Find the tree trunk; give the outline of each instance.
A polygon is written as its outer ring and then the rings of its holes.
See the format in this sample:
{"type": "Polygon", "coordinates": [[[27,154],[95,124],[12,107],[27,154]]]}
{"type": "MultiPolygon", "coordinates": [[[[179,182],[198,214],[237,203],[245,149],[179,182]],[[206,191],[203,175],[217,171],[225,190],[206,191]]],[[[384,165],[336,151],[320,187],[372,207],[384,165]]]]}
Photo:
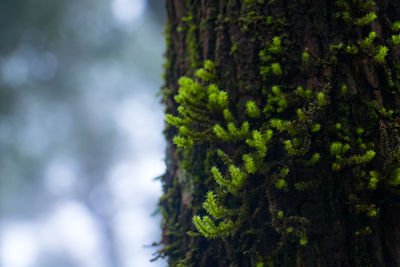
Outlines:
{"type": "Polygon", "coordinates": [[[399,117],[400,71],[400,23],[394,23],[400,16],[400,1],[340,0],[336,1],[278,0],[167,0],[166,53],[164,98],[168,122],[165,133],[168,143],[166,160],[167,170],[162,179],[164,194],[160,201],[163,218],[163,246],[158,255],[168,258],[171,266],[400,266],[400,121],[399,117]]]}

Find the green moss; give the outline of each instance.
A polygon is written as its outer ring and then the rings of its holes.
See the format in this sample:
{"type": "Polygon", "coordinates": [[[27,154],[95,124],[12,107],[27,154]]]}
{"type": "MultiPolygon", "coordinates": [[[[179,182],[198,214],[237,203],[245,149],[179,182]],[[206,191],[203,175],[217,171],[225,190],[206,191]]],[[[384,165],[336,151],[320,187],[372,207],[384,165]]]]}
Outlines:
{"type": "Polygon", "coordinates": [[[275,186],[277,189],[282,190],[287,188],[287,184],[285,180],[284,179],[280,179],[276,181],[275,186]]]}
{"type": "Polygon", "coordinates": [[[203,208],[215,219],[219,219],[224,217],[229,214],[233,214],[234,212],[223,207],[217,203],[217,200],[215,195],[214,192],[210,191],[207,193],[206,200],[203,204],[203,208]]]}
{"type": "Polygon", "coordinates": [[[396,168],[393,173],[389,182],[389,184],[395,187],[398,187],[396,186],[400,185],[400,168],[396,168]]]}
{"type": "Polygon", "coordinates": [[[280,63],[272,63],[271,65],[272,73],[277,76],[281,76],[283,73],[283,71],[282,71],[280,63]]]}
{"type": "Polygon", "coordinates": [[[343,97],[347,96],[348,92],[348,88],[347,85],[343,84],[341,88],[341,96],[343,97]]]}
{"type": "Polygon", "coordinates": [[[370,171],[370,177],[368,187],[371,190],[375,190],[377,187],[377,185],[379,181],[379,177],[377,172],[375,171],[370,171]]]}
{"type": "Polygon", "coordinates": [[[303,87],[302,86],[298,86],[297,88],[297,92],[300,96],[305,97],[305,92],[303,87]]]}
{"type": "Polygon", "coordinates": [[[224,109],[223,112],[224,119],[228,122],[230,122],[234,121],[234,119],[232,113],[228,110],[230,109],[224,109]]]}
{"type": "Polygon", "coordinates": [[[301,109],[297,109],[297,111],[298,119],[303,122],[306,120],[306,116],[302,110],[301,109]]]}
{"type": "Polygon", "coordinates": [[[377,17],[377,15],[373,12],[371,12],[369,13],[363,17],[359,18],[355,20],[355,24],[359,26],[364,26],[369,24],[374,21],[377,17]]]}
{"type": "Polygon", "coordinates": [[[391,117],[393,115],[394,111],[392,109],[386,110],[386,108],[382,108],[381,107],[380,112],[384,117],[391,117]]]}
{"type": "Polygon", "coordinates": [[[354,155],[350,157],[349,158],[348,160],[350,164],[361,164],[370,162],[375,156],[376,154],[376,152],[372,150],[369,150],[364,153],[366,154],[360,155],[354,155]]]}
{"type": "Polygon", "coordinates": [[[310,55],[309,53],[305,51],[305,52],[302,53],[302,60],[303,64],[308,64],[310,56],[310,55]]]}
{"type": "Polygon", "coordinates": [[[319,107],[323,107],[323,106],[327,105],[327,101],[324,93],[320,92],[317,95],[317,103],[319,107]]]}
{"type": "Polygon", "coordinates": [[[374,60],[379,63],[384,63],[385,61],[385,57],[386,57],[389,50],[386,46],[379,46],[378,49],[378,53],[374,56],[374,60]]]}
{"type": "Polygon", "coordinates": [[[270,127],[277,129],[280,132],[287,131],[289,126],[289,123],[286,121],[285,121],[278,119],[271,119],[270,122],[270,127]]]}
{"type": "Polygon", "coordinates": [[[230,137],[227,131],[222,128],[219,124],[216,124],[213,128],[213,130],[216,136],[222,140],[225,141],[229,141],[230,139],[230,137]]]}
{"type": "Polygon", "coordinates": [[[314,133],[320,131],[321,127],[321,125],[317,123],[318,124],[314,124],[311,129],[312,132],[314,133]]]}
{"type": "Polygon", "coordinates": [[[373,42],[376,38],[376,32],[372,32],[374,31],[370,32],[368,37],[361,41],[360,44],[362,48],[367,49],[371,48],[373,42]]]}
{"type": "Polygon", "coordinates": [[[252,155],[246,154],[244,154],[243,157],[242,156],[245,166],[245,170],[246,168],[247,173],[252,174],[256,173],[257,169],[254,161],[252,155]]]}
{"type": "Polygon", "coordinates": [[[355,45],[350,45],[346,46],[346,52],[349,54],[355,55],[358,54],[359,50],[355,45]]]}
{"type": "Polygon", "coordinates": [[[280,54],[282,51],[281,42],[280,38],[276,36],[277,37],[274,37],[270,46],[268,50],[271,54],[280,54]]]}
{"type": "Polygon", "coordinates": [[[300,245],[304,245],[303,246],[307,245],[308,241],[307,236],[306,235],[302,235],[300,238],[300,242],[299,240],[300,245]]]}
{"type": "Polygon", "coordinates": [[[321,158],[320,153],[314,153],[312,157],[309,160],[306,165],[311,166],[316,164],[320,159],[321,158]]]}
{"type": "Polygon", "coordinates": [[[338,43],[340,44],[335,45],[331,44],[330,46],[329,44],[329,50],[332,52],[340,50],[344,48],[345,46],[343,42],[338,43]]]}
{"type": "Polygon", "coordinates": [[[280,88],[277,86],[272,86],[271,90],[274,94],[268,94],[268,97],[267,104],[264,109],[263,112],[267,114],[273,111],[279,112],[279,113],[284,111],[287,107],[288,104],[286,98],[285,94],[281,93],[280,88]]]}
{"type": "Polygon", "coordinates": [[[335,171],[340,171],[340,170],[342,167],[339,163],[335,162],[333,163],[332,164],[332,170],[335,171]]]}
{"type": "Polygon", "coordinates": [[[278,219],[282,219],[284,215],[283,211],[278,211],[277,216],[278,219]]]}
{"type": "Polygon", "coordinates": [[[254,118],[259,118],[261,114],[261,113],[260,109],[259,109],[254,101],[248,101],[246,104],[246,112],[249,117],[254,118]]]}
{"type": "Polygon", "coordinates": [[[392,27],[392,31],[396,32],[400,32],[400,21],[397,21],[393,23],[391,29],[392,27]]]}
{"type": "Polygon", "coordinates": [[[270,130],[268,130],[264,133],[261,132],[255,129],[252,133],[252,138],[247,139],[246,142],[249,146],[256,149],[258,153],[258,156],[261,158],[265,157],[267,150],[267,145],[268,143],[271,139],[274,133],[270,130]]]}
{"type": "Polygon", "coordinates": [[[208,82],[213,80],[214,78],[214,76],[208,71],[204,69],[200,69],[195,72],[195,75],[204,81],[207,81],[208,82]]]}
{"type": "Polygon", "coordinates": [[[177,31],[179,32],[184,31],[186,27],[186,31],[185,37],[186,37],[187,52],[187,56],[190,63],[190,67],[194,69],[198,67],[199,65],[198,42],[196,39],[196,35],[197,27],[195,23],[194,22],[194,18],[192,12],[188,12],[186,16],[182,18],[182,22],[187,26],[184,28],[183,26],[178,26],[177,31]]]}
{"type": "Polygon", "coordinates": [[[238,51],[239,47],[237,43],[233,43],[235,44],[232,44],[230,52],[230,54],[236,53],[234,52],[238,51]]]}
{"type": "Polygon", "coordinates": [[[194,216],[193,219],[193,223],[198,231],[206,237],[211,239],[231,234],[232,232],[235,227],[234,223],[230,220],[226,222],[221,222],[217,225],[214,223],[212,219],[207,216],[199,217],[201,216],[194,216]]]}
{"type": "Polygon", "coordinates": [[[284,147],[286,151],[289,154],[287,155],[293,156],[297,154],[297,151],[295,150],[293,142],[290,140],[286,140],[282,143],[284,143],[284,147]]]}
{"type": "Polygon", "coordinates": [[[330,147],[330,151],[331,155],[338,156],[336,155],[341,155],[343,151],[343,144],[339,142],[335,142],[333,143],[332,143],[330,147]]]}
{"type": "Polygon", "coordinates": [[[395,45],[400,45],[400,34],[398,35],[393,35],[391,38],[392,44],[395,45]]]}
{"type": "Polygon", "coordinates": [[[245,4],[249,5],[254,3],[256,1],[254,0],[243,0],[245,4]]]}
{"type": "Polygon", "coordinates": [[[261,61],[266,62],[270,61],[271,59],[272,61],[272,56],[270,55],[266,49],[264,49],[259,52],[259,56],[261,60],[261,61]]]}
{"type": "Polygon", "coordinates": [[[273,17],[269,15],[268,17],[267,15],[266,21],[267,25],[268,25],[272,24],[273,20],[273,17]]]}
{"type": "Polygon", "coordinates": [[[197,26],[192,24],[191,24],[187,33],[187,41],[189,53],[190,61],[190,65],[192,68],[196,68],[198,65],[198,57],[199,59],[198,52],[198,47],[195,35],[196,29],[197,31],[197,26]]]}
{"type": "Polygon", "coordinates": [[[175,143],[178,147],[187,148],[185,149],[190,149],[194,144],[193,140],[189,138],[185,138],[180,136],[175,136],[173,139],[174,145],[175,143]]]}
{"type": "Polygon", "coordinates": [[[239,19],[241,26],[241,31],[243,32],[247,32],[251,26],[256,24],[262,20],[264,18],[261,16],[257,15],[256,11],[252,10],[248,12],[243,16],[239,17],[239,19]]]}

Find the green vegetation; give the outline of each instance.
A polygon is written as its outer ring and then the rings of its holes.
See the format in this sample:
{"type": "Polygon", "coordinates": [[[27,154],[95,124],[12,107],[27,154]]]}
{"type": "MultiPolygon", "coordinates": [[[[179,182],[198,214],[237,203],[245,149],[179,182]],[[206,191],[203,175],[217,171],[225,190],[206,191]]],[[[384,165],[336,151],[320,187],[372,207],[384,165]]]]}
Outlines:
{"type": "MultiPolygon", "coordinates": [[[[400,92],[400,64],[392,55],[400,41],[389,31],[385,38],[373,24],[379,23],[373,1],[357,1],[337,0],[335,4],[332,27],[344,27],[343,32],[336,36],[335,43],[328,43],[326,54],[301,42],[293,43],[289,28],[294,26],[270,14],[263,17],[260,1],[246,1],[237,20],[240,32],[252,46],[260,45],[250,54],[258,60],[246,59],[241,42],[232,42],[227,48],[235,47],[232,60],[245,60],[246,70],[230,69],[216,54],[214,63],[205,59],[203,68],[191,71],[179,81],[180,86],[175,98],[178,107],[165,117],[168,123],[176,127],[176,136],[173,140],[180,147],[176,155],[187,173],[201,173],[201,183],[188,176],[190,187],[195,199],[189,205],[203,200],[202,207],[190,207],[192,223],[199,233],[207,239],[219,238],[224,245],[229,240],[238,244],[237,251],[250,254],[253,265],[278,266],[271,263],[291,262],[284,266],[293,266],[298,259],[303,260],[308,251],[318,254],[323,246],[320,241],[325,233],[336,235],[335,212],[349,216],[339,223],[350,224],[346,241],[352,246],[378,230],[376,223],[386,200],[383,195],[400,196],[400,155],[397,136],[400,130],[399,109],[393,101],[400,92]],[[248,240],[271,241],[274,247],[267,253],[248,240]],[[200,171],[193,166],[200,157],[200,171]],[[247,73],[254,63],[257,67],[253,73],[247,73]],[[286,251],[296,251],[293,255],[286,251]],[[264,238],[266,231],[270,236],[264,238]]],[[[395,22],[390,27],[394,33],[400,31],[400,22],[395,22]]],[[[363,251],[358,257],[364,259],[366,248],[358,248],[363,251]]],[[[361,261],[366,266],[374,266],[369,260],[361,261]]],[[[321,30],[314,24],[316,33],[321,30]]]]}
{"type": "Polygon", "coordinates": [[[379,63],[383,63],[385,62],[385,58],[387,55],[389,49],[385,46],[379,46],[378,51],[378,53],[374,56],[374,60],[379,63]]]}

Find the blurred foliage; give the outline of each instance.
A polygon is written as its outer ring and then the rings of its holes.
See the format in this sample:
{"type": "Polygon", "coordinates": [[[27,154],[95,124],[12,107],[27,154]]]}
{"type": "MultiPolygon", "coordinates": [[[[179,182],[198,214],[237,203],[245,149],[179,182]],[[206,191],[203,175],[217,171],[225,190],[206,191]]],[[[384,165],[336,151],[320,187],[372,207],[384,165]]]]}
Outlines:
{"type": "MultiPolygon", "coordinates": [[[[146,15],[122,23],[115,18],[111,6],[113,1],[99,0],[2,0],[0,4],[0,190],[0,221],[13,219],[32,220],[49,213],[58,200],[68,198],[77,200],[90,211],[101,227],[104,240],[110,240],[104,246],[112,266],[119,266],[111,215],[115,210],[107,178],[110,170],[117,161],[129,154],[126,137],[118,129],[115,112],[124,100],[136,94],[149,94],[154,98],[161,84],[161,69],[164,44],[161,34],[165,15],[163,6],[157,1],[148,1],[146,15]],[[62,180],[72,174],[78,178],[71,191],[53,192],[49,189],[47,176],[59,174],[61,168],[65,176],[53,178],[62,186],[67,187],[73,182],[62,180]]],[[[60,257],[53,255],[52,261],[60,263],[60,257]]],[[[141,151],[134,151],[135,156],[140,155],[141,151]]]]}

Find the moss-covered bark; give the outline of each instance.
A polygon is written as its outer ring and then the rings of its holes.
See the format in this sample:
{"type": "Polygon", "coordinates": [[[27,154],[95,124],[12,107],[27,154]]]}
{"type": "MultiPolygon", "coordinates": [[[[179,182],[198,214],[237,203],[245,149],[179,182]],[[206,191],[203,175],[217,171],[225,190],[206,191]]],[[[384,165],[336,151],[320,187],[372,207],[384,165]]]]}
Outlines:
{"type": "Polygon", "coordinates": [[[160,201],[163,217],[163,234],[161,256],[167,256],[170,266],[400,266],[400,141],[399,62],[400,27],[397,1],[340,0],[336,1],[279,0],[166,0],[168,21],[165,32],[167,43],[164,96],[168,124],[164,132],[168,141],[166,174],[162,177],[164,194],[160,201]]]}

